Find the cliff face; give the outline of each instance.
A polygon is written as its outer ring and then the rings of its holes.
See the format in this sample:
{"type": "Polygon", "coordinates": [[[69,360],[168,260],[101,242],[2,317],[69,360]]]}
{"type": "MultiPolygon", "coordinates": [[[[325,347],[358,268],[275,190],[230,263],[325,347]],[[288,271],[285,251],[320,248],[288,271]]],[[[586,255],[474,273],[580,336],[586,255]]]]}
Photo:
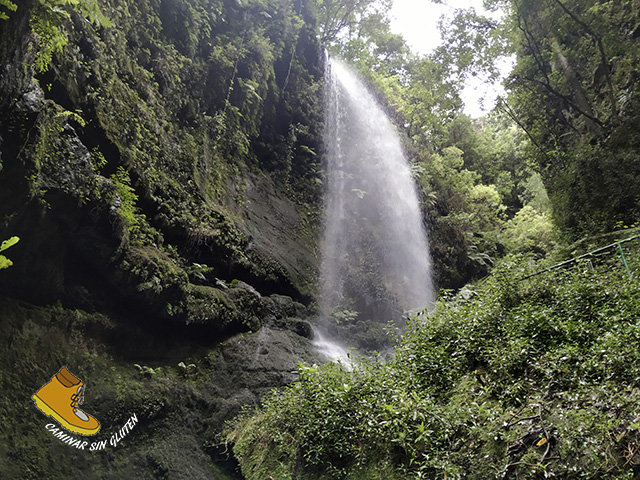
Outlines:
{"type": "Polygon", "coordinates": [[[303,299],[313,291],[315,272],[313,245],[319,170],[314,151],[318,143],[320,66],[312,28],[304,23],[304,6],[278,2],[263,3],[201,2],[106,2],[100,5],[113,24],[110,28],[98,27],[75,12],[59,26],[68,33],[69,43],[43,74],[31,68],[38,45],[28,26],[28,15],[37,9],[20,8],[3,31],[2,124],[2,229],[23,239],[14,253],[16,267],[0,279],[3,289],[15,296],[44,301],[63,299],[85,302],[111,301],[112,295],[122,295],[139,307],[178,321],[223,322],[221,318],[198,318],[190,309],[192,283],[218,289],[220,282],[247,281],[262,293],[284,293],[303,299]],[[100,276],[101,288],[87,288],[86,279],[100,276]],[[75,293],[80,287],[90,291],[83,300],[75,293]],[[105,297],[104,288],[120,290],[105,297]]]}
{"type": "Polygon", "coordinates": [[[22,240],[6,252],[15,265],[0,272],[3,389],[11,391],[0,409],[7,432],[30,428],[23,441],[0,444],[0,458],[12,458],[1,470],[72,477],[59,455],[71,455],[85,474],[128,476],[132,468],[140,475],[194,478],[214,475],[215,435],[226,417],[270,388],[294,378],[291,373],[300,358],[315,359],[309,344],[308,305],[314,295],[317,264],[315,251],[321,178],[318,157],[320,133],[322,68],[312,15],[305,2],[213,0],[103,0],[79,4],[98,8],[110,21],[110,27],[80,8],[54,6],[57,2],[27,1],[2,24],[0,43],[0,241],[16,234],[22,240]],[[127,453],[69,451],[44,430],[44,416],[29,405],[29,396],[63,365],[85,380],[87,403],[109,433],[135,412],[140,419],[137,439],[131,434],[127,453]],[[46,71],[35,69],[48,40],[34,32],[42,19],[53,22],[67,44],[54,56],[46,71]],[[184,463],[196,464],[195,476],[180,471],[184,463]],[[188,448],[191,456],[178,454],[188,448]]]}

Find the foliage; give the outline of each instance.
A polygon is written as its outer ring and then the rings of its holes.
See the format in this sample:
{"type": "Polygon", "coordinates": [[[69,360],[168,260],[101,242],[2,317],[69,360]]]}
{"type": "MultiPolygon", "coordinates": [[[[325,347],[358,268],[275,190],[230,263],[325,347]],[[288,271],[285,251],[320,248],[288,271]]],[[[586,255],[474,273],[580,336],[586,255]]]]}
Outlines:
{"type": "Polygon", "coordinates": [[[305,474],[310,478],[326,476],[337,479],[346,478],[368,478],[364,472],[371,454],[382,461],[393,458],[394,442],[404,442],[400,419],[409,420],[411,413],[409,404],[402,412],[394,407],[398,401],[414,402],[403,388],[401,379],[393,379],[387,366],[381,360],[357,365],[352,371],[338,364],[299,368],[300,380],[282,392],[275,392],[266,400],[261,413],[247,411],[248,417],[238,423],[228,437],[234,445],[234,453],[240,461],[245,478],[265,478],[277,474],[279,478],[295,478],[305,474]],[[265,443],[269,448],[256,450],[256,442],[265,443]],[[379,452],[379,446],[389,447],[389,451],[379,452]]]}
{"type": "Polygon", "coordinates": [[[97,25],[107,27],[111,26],[110,20],[101,13],[96,0],[40,0],[31,12],[29,23],[35,37],[34,55],[35,59],[35,67],[38,72],[43,73],[47,71],[54,55],[61,52],[68,42],[68,36],[65,30],[64,22],[71,18],[71,12],[76,11],[97,25]]]}
{"type": "MultiPolygon", "coordinates": [[[[15,12],[17,9],[17,5],[11,1],[9,0],[0,0],[0,7],[3,7],[12,12],[15,12]]],[[[0,20],[8,20],[9,18],[8,14],[4,11],[0,11],[0,20]]]]}
{"type": "Polygon", "coordinates": [[[629,156],[638,148],[636,116],[629,113],[637,107],[627,100],[636,90],[627,82],[638,75],[636,60],[637,40],[628,28],[629,22],[637,22],[639,13],[633,2],[598,2],[587,0],[560,1],[556,0],[533,5],[529,2],[520,3],[514,12],[522,33],[518,62],[510,81],[513,92],[513,113],[528,131],[536,147],[535,158],[543,170],[543,178],[549,190],[556,222],[564,229],[577,233],[610,230],[617,220],[632,223],[640,214],[640,205],[634,185],[639,172],[629,156]],[[540,117],[539,108],[544,108],[548,115],[540,117]]]}
{"type": "Polygon", "coordinates": [[[131,185],[130,175],[121,165],[111,177],[114,187],[113,196],[111,202],[118,211],[127,229],[131,231],[135,230],[139,224],[136,214],[137,210],[136,204],[138,197],[131,185]]]}
{"type": "MultiPolygon", "coordinates": [[[[0,246],[0,252],[1,252],[18,243],[20,237],[14,236],[2,242],[0,246]]],[[[5,255],[0,255],[0,270],[7,268],[13,265],[12,261],[4,256],[5,255]]]]}
{"type": "Polygon", "coordinates": [[[539,213],[531,206],[525,205],[514,217],[507,222],[504,229],[501,234],[501,240],[508,249],[512,252],[524,252],[534,250],[545,252],[551,251],[553,247],[553,226],[549,215],[545,213],[539,213]]]}
{"type": "Polygon", "coordinates": [[[499,76],[498,61],[512,54],[514,50],[512,39],[514,29],[509,17],[500,19],[495,13],[501,9],[509,9],[508,3],[503,0],[489,0],[483,2],[485,8],[489,8],[489,14],[485,15],[479,14],[474,7],[457,9],[452,19],[440,24],[440,31],[445,41],[442,46],[437,49],[436,58],[441,62],[449,66],[450,71],[460,80],[472,76],[485,76],[489,79],[495,79],[499,76]]]}
{"type": "Polygon", "coordinates": [[[357,31],[358,35],[369,24],[385,17],[385,13],[390,9],[392,3],[388,0],[379,1],[373,0],[316,0],[313,2],[318,16],[318,27],[320,31],[320,39],[323,44],[328,44],[336,41],[340,38],[352,34],[357,31]],[[344,33],[346,29],[349,33],[344,33]]]}
{"type": "Polygon", "coordinates": [[[420,162],[418,179],[426,198],[431,203],[430,207],[438,210],[443,216],[441,221],[446,221],[464,235],[468,258],[477,265],[484,266],[490,265],[498,254],[500,248],[498,234],[503,227],[507,208],[503,203],[503,198],[495,185],[486,185],[481,182],[481,173],[465,168],[464,152],[455,146],[444,147],[441,154],[434,154],[426,162],[420,162]]]}
{"type": "Polygon", "coordinates": [[[631,160],[638,149],[637,82],[638,22],[640,11],[636,1],[604,2],[593,0],[492,0],[484,3],[494,8],[501,7],[507,15],[499,24],[489,17],[481,18],[472,10],[460,11],[444,33],[454,48],[443,48],[442,58],[463,75],[484,70],[493,71],[500,56],[516,53],[516,66],[505,84],[510,94],[499,105],[500,112],[511,117],[526,135],[528,145],[523,151],[529,165],[541,174],[553,206],[553,221],[571,240],[586,233],[610,231],[617,222],[634,223],[640,214],[640,201],[635,186],[639,173],[637,163],[631,160]]]}
{"type": "MultiPolygon", "coordinates": [[[[489,477],[546,478],[583,478],[601,475],[614,479],[630,478],[638,461],[635,446],[640,439],[631,424],[636,423],[640,357],[637,346],[639,328],[640,290],[638,283],[629,279],[615,254],[596,266],[578,263],[573,270],[557,271],[522,281],[523,276],[543,267],[524,257],[504,261],[489,280],[441,301],[433,314],[413,318],[394,359],[355,363],[350,370],[339,364],[299,368],[300,381],[266,398],[258,411],[249,411],[230,425],[227,436],[246,478],[346,479],[391,478],[455,478],[484,479],[489,477]]],[[[637,244],[627,256],[635,259],[632,268],[639,269],[637,244]]]]}
{"type": "MultiPolygon", "coordinates": [[[[111,0],[99,1],[33,1],[20,13],[30,21],[31,31],[20,32],[31,45],[36,67],[25,69],[24,76],[36,75],[44,90],[33,98],[45,112],[65,111],[48,122],[45,114],[34,116],[40,135],[28,134],[23,115],[4,126],[2,136],[15,127],[20,133],[14,140],[28,170],[30,188],[43,203],[59,185],[48,178],[50,172],[58,172],[65,182],[65,194],[78,197],[78,205],[90,205],[92,223],[101,223],[108,214],[111,227],[122,227],[117,233],[136,231],[129,240],[168,250],[177,238],[188,238],[189,248],[172,257],[188,256],[181,264],[224,262],[225,276],[247,278],[269,277],[270,283],[290,274],[278,262],[291,250],[284,246],[274,262],[269,252],[248,249],[243,210],[250,208],[245,195],[249,191],[256,203],[275,195],[283,197],[291,216],[303,211],[304,246],[299,255],[312,248],[316,235],[321,178],[320,158],[321,72],[314,33],[315,21],[305,2],[297,4],[283,0],[240,2],[234,0],[154,1],[111,0]],[[110,29],[94,12],[96,5],[114,21],[110,29]],[[144,218],[144,208],[152,208],[153,228],[144,218]],[[86,112],[86,123],[70,111],[86,112]],[[40,71],[55,62],[55,72],[40,71]],[[67,157],[78,161],[68,170],[67,157]],[[168,230],[172,239],[163,243],[168,230]]],[[[296,261],[296,276],[311,289],[313,262],[308,261],[302,276],[296,261]]],[[[21,98],[27,88],[27,81],[15,86],[15,99],[21,98]]],[[[287,240],[296,243],[303,233],[288,231],[287,240]]]]}

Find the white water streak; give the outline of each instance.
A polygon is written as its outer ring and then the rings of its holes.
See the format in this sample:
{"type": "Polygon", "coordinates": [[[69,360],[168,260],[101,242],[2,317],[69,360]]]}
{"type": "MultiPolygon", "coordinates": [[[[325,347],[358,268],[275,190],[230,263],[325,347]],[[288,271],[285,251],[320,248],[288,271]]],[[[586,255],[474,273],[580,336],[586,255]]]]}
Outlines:
{"type": "MultiPolygon", "coordinates": [[[[328,69],[326,77],[325,132],[325,150],[327,157],[327,187],[325,201],[325,234],[323,248],[321,308],[326,314],[342,302],[346,291],[353,292],[345,282],[354,278],[354,272],[364,272],[355,276],[359,278],[368,276],[367,285],[378,283],[387,297],[394,298],[398,306],[405,310],[430,307],[434,299],[428,243],[414,182],[396,130],[374,97],[352,71],[336,59],[328,59],[328,69]]],[[[373,303],[368,298],[373,296],[370,291],[360,304],[373,303]]]]}

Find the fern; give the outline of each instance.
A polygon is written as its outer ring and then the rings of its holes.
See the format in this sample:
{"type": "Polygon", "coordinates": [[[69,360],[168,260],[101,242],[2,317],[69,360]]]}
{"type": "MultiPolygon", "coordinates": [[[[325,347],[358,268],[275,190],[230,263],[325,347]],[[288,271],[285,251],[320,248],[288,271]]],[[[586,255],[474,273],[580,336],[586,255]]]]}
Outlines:
{"type": "Polygon", "coordinates": [[[98,4],[96,0],[84,0],[79,3],[79,8],[82,15],[96,25],[95,26],[108,28],[112,26],[111,22],[100,10],[98,4]]]}
{"type": "MultiPolygon", "coordinates": [[[[63,48],[68,44],[68,37],[63,25],[65,21],[70,18],[72,11],[76,11],[99,27],[108,27],[112,25],[109,19],[102,14],[95,0],[39,0],[39,4],[35,7],[31,13],[29,24],[35,36],[34,61],[37,72],[43,73],[47,71],[52,60],[54,54],[62,52],[63,48]]],[[[12,3],[8,0],[0,0],[0,6],[5,2],[12,3]]]]}
{"type": "Polygon", "coordinates": [[[136,214],[137,210],[136,204],[138,197],[134,190],[131,186],[131,182],[129,174],[122,166],[119,166],[115,174],[111,175],[111,180],[115,187],[115,193],[121,217],[130,231],[138,230],[139,224],[136,214]]]}
{"type": "MultiPolygon", "coordinates": [[[[4,7],[8,10],[14,13],[17,9],[17,5],[9,0],[0,0],[0,7],[4,7]]],[[[0,10],[0,20],[8,20],[9,16],[4,12],[0,10]]]]}

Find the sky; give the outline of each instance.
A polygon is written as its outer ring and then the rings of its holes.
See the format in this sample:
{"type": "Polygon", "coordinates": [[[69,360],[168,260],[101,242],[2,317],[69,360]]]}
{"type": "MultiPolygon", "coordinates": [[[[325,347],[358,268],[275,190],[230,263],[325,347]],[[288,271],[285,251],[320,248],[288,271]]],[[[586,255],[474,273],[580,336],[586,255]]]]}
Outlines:
{"type": "MultiPolygon", "coordinates": [[[[474,7],[479,12],[483,12],[482,0],[445,0],[445,5],[437,5],[428,0],[394,0],[394,4],[391,10],[391,27],[393,32],[402,34],[413,51],[423,54],[431,53],[442,41],[438,27],[439,19],[443,16],[452,17],[456,8],[463,8],[474,7]]],[[[480,117],[494,107],[498,95],[505,92],[499,83],[490,83],[481,78],[474,78],[469,80],[462,92],[461,96],[465,104],[464,112],[473,118],[480,117]]],[[[508,70],[505,66],[505,75],[508,70]]]]}

